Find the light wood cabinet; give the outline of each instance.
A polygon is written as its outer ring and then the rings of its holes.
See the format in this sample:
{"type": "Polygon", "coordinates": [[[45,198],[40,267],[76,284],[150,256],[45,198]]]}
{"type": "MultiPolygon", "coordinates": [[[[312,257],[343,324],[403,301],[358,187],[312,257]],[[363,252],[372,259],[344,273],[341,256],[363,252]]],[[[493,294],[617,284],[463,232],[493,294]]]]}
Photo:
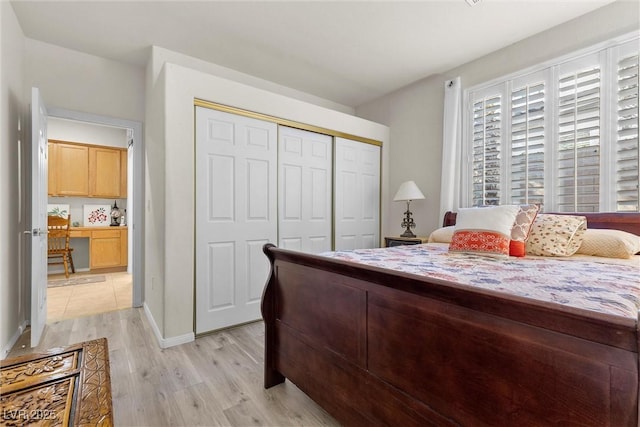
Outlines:
{"type": "Polygon", "coordinates": [[[54,196],[70,196],[85,197],[89,196],[89,147],[80,145],[50,142],[48,145],[49,149],[48,166],[48,194],[54,196]]]}
{"type": "Polygon", "coordinates": [[[126,266],[128,253],[128,230],[125,228],[115,227],[112,229],[91,230],[90,253],[90,269],[108,268],[126,266]]]}
{"type": "Polygon", "coordinates": [[[49,149],[49,155],[48,192],[50,196],[67,196],[123,199],[127,197],[127,149],[99,146],[50,140],[48,145],[49,149]]]}
{"type": "Polygon", "coordinates": [[[120,198],[121,186],[121,155],[120,150],[116,150],[109,148],[90,147],[89,152],[89,193],[91,197],[114,198],[120,198]]]}

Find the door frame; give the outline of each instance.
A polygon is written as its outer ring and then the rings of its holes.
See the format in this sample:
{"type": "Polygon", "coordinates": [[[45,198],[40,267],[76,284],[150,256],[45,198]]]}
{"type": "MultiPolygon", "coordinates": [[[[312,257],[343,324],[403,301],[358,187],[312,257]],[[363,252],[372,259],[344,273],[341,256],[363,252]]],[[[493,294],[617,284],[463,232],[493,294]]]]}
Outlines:
{"type": "Polygon", "coordinates": [[[132,167],[133,185],[133,217],[128,231],[133,237],[133,266],[132,270],[133,288],[132,303],[133,307],[142,307],[144,300],[144,246],[143,242],[144,230],[144,150],[143,127],[141,122],[133,121],[53,107],[48,107],[48,116],[52,117],[128,129],[133,130],[133,163],[132,167]]]}

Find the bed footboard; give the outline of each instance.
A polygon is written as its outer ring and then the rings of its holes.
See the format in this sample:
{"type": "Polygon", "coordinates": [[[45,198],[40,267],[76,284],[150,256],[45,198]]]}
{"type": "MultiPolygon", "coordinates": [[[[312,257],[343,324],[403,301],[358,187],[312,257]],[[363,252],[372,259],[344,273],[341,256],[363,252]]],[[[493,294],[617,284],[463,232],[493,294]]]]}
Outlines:
{"type": "Polygon", "coordinates": [[[265,244],[264,251],[271,263],[271,274],[262,298],[262,311],[265,324],[265,387],[271,387],[289,379],[341,422],[347,425],[533,425],[638,426],[638,336],[635,325],[612,322],[608,319],[584,317],[488,293],[476,293],[424,278],[276,248],[265,244]]]}

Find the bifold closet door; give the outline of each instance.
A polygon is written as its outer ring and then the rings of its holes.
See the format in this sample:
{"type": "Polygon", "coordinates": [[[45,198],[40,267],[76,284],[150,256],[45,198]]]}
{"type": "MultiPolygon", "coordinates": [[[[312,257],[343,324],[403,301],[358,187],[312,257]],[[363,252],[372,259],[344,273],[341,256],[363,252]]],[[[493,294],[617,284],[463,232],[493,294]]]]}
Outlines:
{"type": "Polygon", "coordinates": [[[369,248],[380,247],[380,146],[336,137],[335,142],[335,187],[334,191],[335,209],[335,250],[369,248]]]}
{"type": "Polygon", "coordinates": [[[196,273],[196,333],[202,333],[259,319],[261,295],[268,276],[269,264],[262,251],[262,245],[277,242],[277,124],[200,107],[196,107],[196,273]]]}
{"type": "Polygon", "coordinates": [[[310,253],[318,253],[331,250],[332,240],[332,136],[325,135],[283,126],[279,126],[278,184],[279,226],[278,235],[280,247],[310,253]]]}

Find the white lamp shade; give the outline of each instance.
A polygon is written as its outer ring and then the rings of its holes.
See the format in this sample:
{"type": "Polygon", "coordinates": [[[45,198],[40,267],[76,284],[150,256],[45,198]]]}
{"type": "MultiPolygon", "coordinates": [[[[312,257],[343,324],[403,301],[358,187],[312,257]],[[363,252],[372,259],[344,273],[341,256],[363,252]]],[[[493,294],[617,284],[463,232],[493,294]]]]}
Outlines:
{"type": "Polygon", "coordinates": [[[394,201],[400,201],[415,200],[424,199],[425,197],[418,187],[414,181],[407,181],[402,183],[397,192],[394,198],[394,201]]]}

